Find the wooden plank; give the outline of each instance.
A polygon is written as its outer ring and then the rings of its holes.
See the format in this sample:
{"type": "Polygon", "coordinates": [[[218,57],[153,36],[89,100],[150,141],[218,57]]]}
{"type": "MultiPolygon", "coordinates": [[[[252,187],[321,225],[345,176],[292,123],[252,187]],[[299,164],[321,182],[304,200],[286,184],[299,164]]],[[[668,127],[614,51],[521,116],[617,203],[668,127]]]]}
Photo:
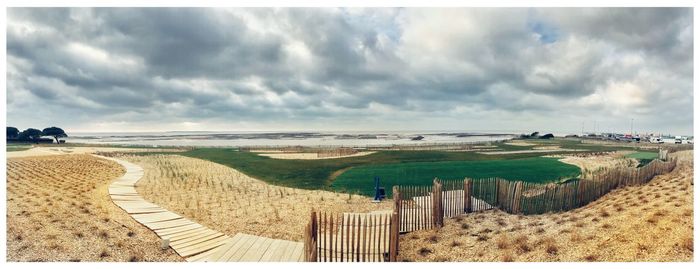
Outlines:
{"type": "Polygon", "coordinates": [[[252,245],[255,240],[256,240],[256,236],[246,234],[242,234],[244,237],[238,242],[236,244],[232,249],[222,256],[218,261],[238,261],[243,255],[252,245]]]}
{"type": "Polygon", "coordinates": [[[256,262],[260,260],[272,243],[273,239],[261,237],[257,240],[260,242],[258,245],[255,245],[248,250],[239,261],[244,262],[256,262]]]}
{"type": "Polygon", "coordinates": [[[222,236],[217,238],[187,247],[176,249],[174,250],[182,256],[185,257],[197,254],[211,249],[223,245],[227,239],[231,238],[227,236],[222,236]]]}
{"type": "Polygon", "coordinates": [[[201,225],[196,223],[193,223],[188,225],[171,228],[162,229],[158,230],[154,230],[155,233],[161,237],[171,235],[182,232],[197,229],[207,229],[207,228],[201,225]]]}
{"type": "Polygon", "coordinates": [[[210,257],[215,253],[217,252],[218,248],[215,248],[208,251],[203,252],[199,254],[194,255],[186,258],[186,261],[191,262],[203,262],[210,261],[210,257]]]}
{"type": "Polygon", "coordinates": [[[191,221],[186,219],[177,219],[179,220],[174,220],[161,222],[153,223],[141,223],[144,225],[153,230],[171,228],[189,225],[195,223],[191,221]]]}
{"type": "Polygon", "coordinates": [[[278,248],[276,249],[274,253],[271,254],[270,261],[274,261],[276,262],[283,261],[284,250],[288,248],[290,245],[294,243],[295,242],[284,240],[278,240],[279,242],[278,248]]]}
{"type": "Polygon", "coordinates": [[[231,250],[235,248],[234,247],[238,246],[238,242],[245,238],[244,234],[238,233],[226,241],[226,243],[218,248],[217,247],[217,251],[212,254],[207,260],[208,261],[220,261],[220,259],[229,251],[233,251],[231,250]]]}
{"type": "Polygon", "coordinates": [[[282,246],[284,242],[284,240],[275,239],[271,244],[260,259],[261,262],[265,262],[276,261],[272,259],[272,258],[276,252],[280,250],[280,246],[282,246]]]}
{"type": "Polygon", "coordinates": [[[158,213],[144,214],[140,214],[132,215],[132,219],[133,218],[142,223],[154,223],[159,222],[170,221],[179,219],[183,219],[183,217],[174,213],[170,212],[160,212],[158,213]]]}
{"type": "Polygon", "coordinates": [[[198,237],[210,235],[218,233],[217,231],[212,230],[205,227],[201,227],[193,230],[190,230],[161,237],[164,239],[169,239],[171,243],[175,243],[175,242],[184,240],[190,238],[194,237],[198,237]]]}
{"type": "Polygon", "coordinates": [[[122,209],[131,215],[144,214],[153,213],[168,212],[167,210],[160,208],[132,208],[123,209],[125,208],[122,209]]]}
{"type": "MultiPolygon", "coordinates": [[[[301,247],[299,247],[295,248],[295,252],[292,253],[292,260],[289,261],[303,262],[303,244],[301,244],[301,247]]],[[[301,243],[296,243],[299,244],[301,243]]]]}
{"type": "Polygon", "coordinates": [[[171,245],[179,244],[182,243],[207,236],[218,234],[220,234],[220,232],[215,231],[211,229],[203,227],[203,229],[197,229],[183,232],[174,234],[167,236],[163,236],[163,239],[169,239],[171,245]]]}
{"type": "MultiPolygon", "coordinates": [[[[291,244],[288,244],[284,251],[280,260],[284,262],[293,260],[292,259],[292,254],[294,254],[295,248],[300,246],[295,242],[291,242],[291,244]]],[[[301,245],[302,248],[305,246],[301,245]]]]}
{"type": "Polygon", "coordinates": [[[219,262],[224,261],[228,261],[228,258],[240,248],[245,240],[247,240],[247,234],[238,233],[228,240],[226,242],[224,245],[220,246],[214,254],[208,258],[208,261],[219,262]]]}
{"type": "Polygon", "coordinates": [[[208,241],[213,240],[222,236],[226,236],[224,234],[217,232],[213,234],[199,235],[180,240],[176,242],[171,242],[171,247],[176,248],[183,248],[195,245],[204,242],[208,241]]]}

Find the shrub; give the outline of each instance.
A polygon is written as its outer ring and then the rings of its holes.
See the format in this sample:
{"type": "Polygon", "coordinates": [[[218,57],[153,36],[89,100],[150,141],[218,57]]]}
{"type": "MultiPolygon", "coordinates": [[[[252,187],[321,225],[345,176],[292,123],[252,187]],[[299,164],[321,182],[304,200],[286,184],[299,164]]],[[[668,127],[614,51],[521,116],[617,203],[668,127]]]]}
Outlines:
{"type": "Polygon", "coordinates": [[[504,249],[508,248],[509,244],[508,239],[505,235],[500,235],[496,240],[496,244],[499,249],[504,249]]]}
{"type": "Polygon", "coordinates": [[[421,256],[425,256],[433,252],[431,251],[433,250],[423,247],[419,249],[419,253],[421,256]]]}

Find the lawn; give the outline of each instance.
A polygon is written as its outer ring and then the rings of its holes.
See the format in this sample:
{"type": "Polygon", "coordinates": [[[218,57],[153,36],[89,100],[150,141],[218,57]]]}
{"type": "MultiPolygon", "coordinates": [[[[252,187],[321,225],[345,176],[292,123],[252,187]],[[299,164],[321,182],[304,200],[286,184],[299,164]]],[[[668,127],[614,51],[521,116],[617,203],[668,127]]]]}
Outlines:
{"type": "Polygon", "coordinates": [[[637,152],[625,155],[625,156],[629,158],[640,159],[654,159],[658,157],[658,153],[656,152],[637,152]]]}
{"type": "Polygon", "coordinates": [[[520,180],[532,182],[554,182],[563,179],[577,177],[580,171],[578,167],[560,162],[556,158],[539,157],[508,160],[460,161],[447,161],[427,163],[422,162],[378,165],[369,165],[351,168],[337,177],[331,185],[335,191],[354,192],[372,196],[373,190],[373,180],[375,176],[379,176],[381,180],[381,185],[388,189],[394,185],[430,185],[435,177],[442,179],[461,179],[468,177],[477,179],[481,178],[498,177],[510,180],[520,180]]]}
{"type": "Polygon", "coordinates": [[[624,157],[638,159],[639,163],[637,167],[641,167],[653,161],[653,159],[658,158],[658,153],[656,152],[636,152],[630,154],[624,155],[626,156],[624,157]]]}
{"type": "MultiPolygon", "coordinates": [[[[438,162],[455,161],[485,161],[508,160],[528,158],[544,155],[544,153],[534,153],[511,155],[486,155],[473,152],[414,151],[382,151],[369,155],[357,157],[332,159],[312,160],[291,160],[273,159],[248,152],[242,152],[235,149],[225,148],[200,148],[178,154],[211,161],[231,167],[253,177],[267,182],[271,184],[306,189],[333,189],[332,183],[336,177],[353,168],[370,165],[395,164],[401,164],[433,166],[438,162]]],[[[427,177],[431,179],[444,174],[436,174],[427,177]]],[[[367,179],[372,180],[373,176],[367,179]]]]}
{"type": "Polygon", "coordinates": [[[6,148],[6,152],[21,151],[27,150],[31,148],[33,146],[30,144],[7,144],[6,148]]]}

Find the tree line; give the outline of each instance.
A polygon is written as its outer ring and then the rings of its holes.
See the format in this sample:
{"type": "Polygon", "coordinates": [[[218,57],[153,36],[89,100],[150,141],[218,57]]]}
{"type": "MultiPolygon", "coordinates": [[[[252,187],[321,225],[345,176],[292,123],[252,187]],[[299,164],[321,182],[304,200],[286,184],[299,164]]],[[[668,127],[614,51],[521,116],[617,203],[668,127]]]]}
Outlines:
{"type": "Polygon", "coordinates": [[[39,142],[42,136],[49,136],[54,138],[57,144],[61,143],[60,137],[61,138],[69,137],[68,136],[63,129],[56,127],[49,127],[42,130],[37,129],[33,128],[29,128],[25,130],[20,132],[16,127],[6,127],[7,135],[7,141],[35,142],[39,142]]]}

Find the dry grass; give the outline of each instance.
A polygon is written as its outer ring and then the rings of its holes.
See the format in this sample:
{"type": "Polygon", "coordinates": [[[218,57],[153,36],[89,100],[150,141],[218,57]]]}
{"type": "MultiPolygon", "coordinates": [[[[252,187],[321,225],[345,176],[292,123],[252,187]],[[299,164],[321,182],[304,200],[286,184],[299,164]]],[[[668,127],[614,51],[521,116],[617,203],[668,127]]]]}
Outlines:
{"type": "Polygon", "coordinates": [[[590,178],[591,175],[603,169],[607,169],[619,167],[635,167],[639,164],[638,160],[624,157],[625,152],[618,152],[597,156],[580,157],[576,156],[557,156],[560,157],[564,157],[559,161],[569,164],[575,165],[581,168],[583,178],[590,178]]]}
{"type": "Polygon", "coordinates": [[[7,159],[7,261],[182,261],[180,257],[171,250],[161,251],[159,246],[160,240],[155,234],[135,221],[112,202],[107,194],[107,188],[110,182],[124,173],[123,168],[116,163],[100,159],[87,155],[60,155],[54,156],[7,159]]]}
{"type": "Polygon", "coordinates": [[[644,186],[628,187],[616,190],[586,206],[569,212],[527,216],[517,216],[494,210],[464,215],[459,222],[445,218],[445,226],[438,231],[438,237],[451,239],[430,245],[432,252],[424,255],[415,255],[418,249],[425,246],[425,238],[435,235],[435,231],[420,231],[401,236],[399,260],[432,261],[445,257],[452,261],[615,261],[693,261],[693,189],[691,183],[693,179],[692,150],[671,154],[680,158],[678,167],[670,174],[658,176],[644,186]],[[451,246],[452,240],[460,241],[461,245],[451,246]],[[642,197],[648,199],[647,203],[640,203],[642,197]],[[494,239],[487,239],[492,234],[494,239]],[[654,198],[657,193],[660,197],[654,198]]]}
{"type": "Polygon", "coordinates": [[[308,223],[309,213],[313,209],[331,212],[367,212],[375,210],[387,210],[391,208],[391,202],[371,203],[371,198],[324,191],[303,190],[276,186],[254,179],[229,167],[203,160],[175,155],[153,155],[149,156],[128,156],[120,157],[144,168],[145,176],[137,183],[137,190],[144,198],[172,211],[218,231],[231,235],[241,232],[256,235],[288,240],[301,241],[303,228],[308,223]]]}

